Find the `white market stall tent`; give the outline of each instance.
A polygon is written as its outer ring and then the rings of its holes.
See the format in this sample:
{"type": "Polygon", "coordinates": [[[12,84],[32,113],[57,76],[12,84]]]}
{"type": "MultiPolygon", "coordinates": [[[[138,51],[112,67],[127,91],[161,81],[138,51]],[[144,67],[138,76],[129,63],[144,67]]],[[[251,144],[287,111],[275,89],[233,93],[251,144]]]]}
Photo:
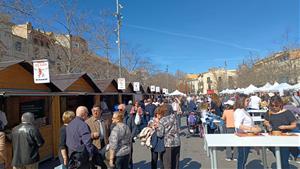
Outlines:
{"type": "Polygon", "coordinates": [[[270,92],[280,92],[290,90],[292,89],[292,86],[286,83],[282,83],[280,84],[279,84],[275,86],[274,85],[267,90],[270,92]]]}
{"type": "Polygon", "coordinates": [[[266,92],[268,89],[269,88],[272,86],[268,81],[265,85],[257,89],[255,92],[266,92]]]}
{"type": "Polygon", "coordinates": [[[246,88],[245,88],[243,92],[244,94],[248,94],[255,93],[255,92],[258,88],[255,86],[251,84],[246,88]]]}
{"type": "Polygon", "coordinates": [[[177,90],[175,90],[175,91],[167,95],[172,96],[185,96],[187,95],[177,90]]]}
{"type": "Polygon", "coordinates": [[[237,88],[235,91],[235,93],[243,93],[245,89],[243,88],[237,88]]]}
{"type": "Polygon", "coordinates": [[[222,94],[231,94],[235,93],[235,90],[233,89],[226,89],[220,92],[222,94]]]}
{"type": "Polygon", "coordinates": [[[291,87],[293,90],[300,90],[300,83],[296,84],[291,87]]]}

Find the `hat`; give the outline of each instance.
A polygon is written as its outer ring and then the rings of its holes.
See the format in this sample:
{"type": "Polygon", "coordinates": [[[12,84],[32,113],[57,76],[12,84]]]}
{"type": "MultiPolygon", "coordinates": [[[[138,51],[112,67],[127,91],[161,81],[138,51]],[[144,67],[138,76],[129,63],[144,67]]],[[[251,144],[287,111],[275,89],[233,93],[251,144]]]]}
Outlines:
{"type": "Polygon", "coordinates": [[[268,92],[269,97],[271,97],[275,95],[275,94],[270,92],[269,94],[268,92]]]}
{"type": "Polygon", "coordinates": [[[229,100],[223,103],[226,105],[228,105],[232,106],[236,103],[232,100],[229,100]]]}

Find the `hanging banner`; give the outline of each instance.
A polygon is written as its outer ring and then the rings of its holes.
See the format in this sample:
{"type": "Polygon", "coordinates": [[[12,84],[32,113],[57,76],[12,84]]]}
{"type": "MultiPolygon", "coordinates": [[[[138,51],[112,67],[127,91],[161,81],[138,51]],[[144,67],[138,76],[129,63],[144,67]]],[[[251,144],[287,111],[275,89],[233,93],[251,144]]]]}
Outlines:
{"type": "Polygon", "coordinates": [[[42,59],[44,60],[33,60],[33,67],[34,79],[34,83],[38,84],[45,83],[50,83],[49,68],[49,64],[47,59],[42,59]]]}
{"type": "Polygon", "coordinates": [[[118,78],[118,90],[125,90],[126,88],[125,78],[118,78]]]}
{"type": "Polygon", "coordinates": [[[155,89],[156,93],[160,93],[160,87],[156,87],[156,91],[155,89]]]}
{"type": "Polygon", "coordinates": [[[133,82],[133,90],[136,91],[140,91],[140,83],[138,82],[133,82]]]}
{"type": "Polygon", "coordinates": [[[155,92],[155,86],[153,84],[151,87],[150,85],[150,90],[151,92],[155,92]]]}

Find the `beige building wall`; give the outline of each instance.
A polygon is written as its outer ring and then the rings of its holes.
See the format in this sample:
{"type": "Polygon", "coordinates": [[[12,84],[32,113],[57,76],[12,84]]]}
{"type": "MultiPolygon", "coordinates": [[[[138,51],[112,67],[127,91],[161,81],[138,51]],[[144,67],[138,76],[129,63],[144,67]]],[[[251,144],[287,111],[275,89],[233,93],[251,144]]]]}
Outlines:
{"type": "Polygon", "coordinates": [[[9,19],[5,21],[1,20],[0,25],[0,61],[16,60],[17,59],[31,61],[37,59],[48,59],[50,63],[50,66],[55,66],[55,70],[60,70],[63,72],[66,68],[67,60],[76,60],[76,58],[83,57],[83,55],[88,53],[88,45],[86,41],[81,37],[75,36],[71,38],[73,48],[72,53],[74,58],[70,58],[69,50],[70,44],[70,40],[69,36],[65,35],[61,35],[50,32],[45,32],[38,29],[33,29],[31,23],[27,23],[19,25],[12,24],[9,19]]]}
{"type": "Polygon", "coordinates": [[[215,69],[209,69],[209,71],[207,72],[201,73],[199,77],[199,87],[202,91],[203,94],[207,94],[207,91],[210,90],[214,90],[215,92],[219,92],[224,89],[229,88],[235,88],[236,86],[236,81],[235,81],[237,74],[236,75],[236,70],[215,69]]]}
{"type": "Polygon", "coordinates": [[[255,63],[253,68],[257,75],[260,76],[260,80],[257,84],[262,85],[268,82],[284,82],[293,84],[298,83],[300,82],[300,49],[295,49],[297,50],[289,50],[281,52],[276,53],[270,56],[255,63]]]}

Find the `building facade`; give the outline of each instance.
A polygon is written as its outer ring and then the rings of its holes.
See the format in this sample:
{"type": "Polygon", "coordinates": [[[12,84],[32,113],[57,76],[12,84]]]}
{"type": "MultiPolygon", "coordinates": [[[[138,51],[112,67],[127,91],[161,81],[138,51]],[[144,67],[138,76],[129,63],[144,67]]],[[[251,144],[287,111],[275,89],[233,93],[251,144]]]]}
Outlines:
{"type": "Polygon", "coordinates": [[[218,93],[218,92],[223,90],[227,88],[236,88],[236,80],[237,74],[236,70],[227,70],[223,68],[213,68],[208,70],[208,72],[204,72],[199,74],[189,74],[186,76],[185,83],[186,86],[184,88],[187,94],[206,94],[212,92],[218,93]]]}
{"type": "Polygon", "coordinates": [[[65,73],[76,72],[75,68],[76,69],[89,53],[88,47],[88,43],[82,38],[77,36],[73,36],[57,34],[50,32],[41,31],[40,29],[34,29],[31,23],[27,23],[18,25],[10,23],[9,18],[0,20],[0,61],[17,60],[15,59],[30,61],[40,59],[48,59],[49,62],[52,69],[56,71],[56,73],[65,73]]]}
{"type": "Polygon", "coordinates": [[[286,83],[294,84],[300,82],[300,49],[296,49],[298,50],[288,50],[276,53],[261,60],[255,63],[253,67],[253,71],[256,76],[257,76],[257,80],[256,84],[258,85],[262,85],[266,83],[266,82],[270,82],[272,83],[276,81],[281,83],[285,82],[286,83]]]}
{"type": "Polygon", "coordinates": [[[198,78],[199,89],[202,94],[206,94],[210,92],[218,93],[219,92],[227,88],[235,88],[236,86],[236,76],[237,78],[236,70],[228,70],[221,68],[211,68],[213,69],[209,69],[208,72],[201,73],[198,78]]]}

